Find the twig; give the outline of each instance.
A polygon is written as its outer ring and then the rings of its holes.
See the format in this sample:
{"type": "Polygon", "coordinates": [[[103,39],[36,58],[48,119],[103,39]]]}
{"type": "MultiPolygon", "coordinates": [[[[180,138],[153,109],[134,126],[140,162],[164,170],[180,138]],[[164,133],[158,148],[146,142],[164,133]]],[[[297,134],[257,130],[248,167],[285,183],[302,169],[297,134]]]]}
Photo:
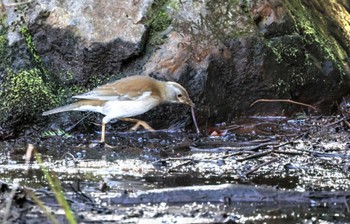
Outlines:
{"type": "Polygon", "coordinates": [[[259,165],[248,171],[243,175],[247,176],[254,172],[260,168],[269,164],[278,160],[279,159],[275,157],[275,158],[272,159],[259,165]]]}
{"type": "MultiPolygon", "coordinates": [[[[74,124],[66,129],[65,132],[66,133],[70,131],[74,128],[81,122],[86,118],[92,114],[92,112],[88,112],[86,115],[74,124]]],[[[100,125],[99,123],[98,125],[100,125]]]]}
{"type": "Polygon", "coordinates": [[[167,158],[154,161],[153,164],[159,163],[160,162],[165,163],[163,162],[174,161],[180,161],[189,160],[193,160],[193,158],[189,157],[178,157],[174,158],[171,157],[167,158]]]}
{"type": "Polygon", "coordinates": [[[327,127],[340,123],[346,119],[345,117],[344,117],[340,119],[331,123],[326,125],[326,127],[327,127]]]}
{"type": "Polygon", "coordinates": [[[249,151],[240,151],[238,152],[227,154],[219,157],[213,158],[217,160],[220,159],[224,159],[235,156],[245,154],[252,154],[255,152],[249,151]]]}
{"type": "Polygon", "coordinates": [[[199,148],[197,147],[191,146],[189,147],[192,152],[209,152],[213,153],[215,152],[232,151],[241,151],[247,148],[248,147],[240,147],[242,146],[237,147],[231,146],[227,146],[211,148],[199,148]]]}
{"type": "Polygon", "coordinates": [[[188,165],[194,162],[193,160],[189,160],[189,161],[184,162],[180,164],[170,168],[168,171],[169,172],[174,172],[178,169],[177,168],[181,167],[185,165],[188,165]]]}
{"type": "Polygon", "coordinates": [[[94,203],[93,199],[88,196],[84,193],[82,191],[80,187],[80,180],[77,180],[77,186],[76,184],[77,188],[75,190],[74,185],[73,187],[72,183],[69,183],[69,185],[72,191],[77,195],[79,195],[86,199],[92,204],[94,203]]]}
{"type": "Polygon", "coordinates": [[[25,156],[25,171],[24,169],[25,174],[28,174],[30,163],[30,159],[31,159],[34,148],[34,145],[32,144],[28,144],[28,145],[25,156]]]}
{"type": "Polygon", "coordinates": [[[225,131],[226,129],[226,131],[238,129],[242,127],[241,125],[231,125],[224,128],[225,131]]]}
{"type": "Polygon", "coordinates": [[[316,151],[308,149],[296,149],[297,151],[306,152],[312,155],[312,156],[319,157],[338,157],[344,159],[350,159],[350,155],[335,153],[326,153],[318,151],[316,151]]]}
{"type": "Polygon", "coordinates": [[[272,151],[277,154],[281,154],[292,155],[301,155],[304,153],[300,152],[287,151],[277,150],[272,151]]]}
{"type": "Polygon", "coordinates": [[[260,148],[271,145],[276,145],[279,143],[275,142],[268,142],[266,143],[262,143],[257,145],[251,146],[228,146],[212,148],[206,148],[202,149],[197,147],[191,146],[190,147],[191,151],[200,152],[213,152],[232,151],[256,151],[260,148]]]}
{"type": "Polygon", "coordinates": [[[267,150],[269,151],[265,151],[260,153],[256,153],[252,155],[245,157],[241,159],[237,159],[236,161],[240,162],[251,159],[256,158],[262,157],[269,154],[273,152],[275,150],[267,150]]]}
{"type": "Polygon", "coordinates": [[[347,197],[345,195],[344,198],[344,203],[348,213],[350,213],[350,209],[349,205],[347,201],[347,197]]]}
{"type": "Polygon", "coordinates": [[[273,146],[273,149],[277,149],[283,146],[291,144],[293,142],[287,141],[289,142],[282,143],[276,146],[273,146]]]}
{"type": "Polygon", "coordinates": [[[299,105],[311,108],[316,111],[317,111],[316,107],[315,107],[311,105],[295,101],[288,99],[259,99],[255,101],[249,106],[253,107],[252,106],[259,102],[285,102],[299,105]]]}

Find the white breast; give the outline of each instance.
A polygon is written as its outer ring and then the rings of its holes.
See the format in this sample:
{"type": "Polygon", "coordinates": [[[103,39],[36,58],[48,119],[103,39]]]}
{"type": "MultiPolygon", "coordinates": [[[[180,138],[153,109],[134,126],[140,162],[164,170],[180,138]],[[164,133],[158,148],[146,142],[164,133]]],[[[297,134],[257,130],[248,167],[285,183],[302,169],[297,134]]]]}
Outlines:
{"type": "Polygon", "coordinates": [[[149,99],[145,99],[133,101],[110,101],[106,102],[103,108],[101,113],[102,113],[107,116],[103,118],[103,122],[107,123],[111,120],[117,118],[123,118],[136,116],[144,113],[150,110],[159,104],[158,100],[156,100],[152,98],[147,98],[149,99]]]}

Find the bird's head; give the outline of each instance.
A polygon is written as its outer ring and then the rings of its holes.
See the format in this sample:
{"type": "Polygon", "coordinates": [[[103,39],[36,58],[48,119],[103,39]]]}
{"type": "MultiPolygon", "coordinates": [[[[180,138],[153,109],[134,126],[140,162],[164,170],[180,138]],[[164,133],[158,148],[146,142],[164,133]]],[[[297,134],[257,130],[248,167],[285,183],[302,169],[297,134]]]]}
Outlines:
{"type": "Polygon", "coordinates": [[[195,105],[190,98],[185,88],[179,84],[175,82],[166,82],[166,97],[168,102],[173,103],[181,103],[186,104],[192,107],[196,106],[195,105]]]}

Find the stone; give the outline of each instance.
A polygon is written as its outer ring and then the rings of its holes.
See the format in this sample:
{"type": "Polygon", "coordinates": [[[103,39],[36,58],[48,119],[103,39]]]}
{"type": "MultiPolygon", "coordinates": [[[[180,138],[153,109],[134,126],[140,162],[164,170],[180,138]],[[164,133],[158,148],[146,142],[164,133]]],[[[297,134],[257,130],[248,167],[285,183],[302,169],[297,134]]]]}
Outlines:
{"type": "MultiPolygon", "coordinates": [[[[25,13],[17,11],[3,3],[8,15],[8,24],[19,23],[21,16],[27,24],[38,54],[52,79],[57,85],[70,87],[77,84],[81,86],[91,85],[91,80],[108,81],[110,77],[117,78],[127,75],[143,74],[162,79],[177,81],[187,88],[197,107],[197,116],[201,125],[212,125],[218,122],[232,122],[236,116],[265,115],[291,115],[298,112],[315,113],[306,108],[284,103],[261,103],[250,106],[255,100],[262,98],[288,99],[310,104],[318,108],[317,113],[333,113],[336,103],[350,91],[350,39],[349,26],[350,17],[348,1],[342,0],[307,1],[277,0],[228,1],[224,0],[208,1],[195,1],[191,0],[162,2],[149,0],[131,1],[122,0],[108,1],[39,0],[23,5],[25,13]],[[147,16],[152,4],[162,11],[161,18],[171,17],[171,25],[155,34],[148,30],[147,16]],[[161,35],[160,44],[155,46],[146,45],[150,35],[161,35]]],[[[157,120],[156,128],[174,127],[181,128],[191,125],[190,112],[179,106],[163,106],[144,115],[145,121],[157,120]]],[[[23,45],[23,39],[16,35],[16,29],[7,33],[11,44],[23,45]]],[[[25,66],[27,61],[15,60],[17,66],[25,66]]]]}
{"type": "MultiPolygon", "coordinates": [[[[125,0],[111,1],[104,1],[88,0],[80,1],[68,0],[64,1],[52,0],[39,0],[29,4],[25,14],[29,29],[38,53],[42,59],[49,72],[55,74],[59,77],[66,77],[58,75],[68,73],[73,74],[74,79],[81,83],[86,83],[91,76],[100,77],[109,76],[118,72],[123,62],[141,53],[145,44],[144,40],[146,35],[147,27],[142,22],[154,0],[132,1],[125,0]]],[[[8,9],[8,23],[13,23],[18,13],[13,6],[8,9]]],[[[14,32],[9,39],[13,42],[19,41],[14,32]]],[[[60,80],[64,83],[68,80],[60,80]]]]}

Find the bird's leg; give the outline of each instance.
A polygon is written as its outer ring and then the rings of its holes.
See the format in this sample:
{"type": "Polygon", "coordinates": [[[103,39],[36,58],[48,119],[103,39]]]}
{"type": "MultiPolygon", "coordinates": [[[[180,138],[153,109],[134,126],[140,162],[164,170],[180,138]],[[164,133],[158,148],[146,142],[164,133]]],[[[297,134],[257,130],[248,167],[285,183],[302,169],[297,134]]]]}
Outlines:
{"type": "Polygon", "coordinates": [[[153,128],[144,121],[132,118],[120,118],[120,120],[131,122],[137,123],[129,130],[135,131],[137,130],[139,126],[141,126],[145,128],[146,130],[151,131],[156,131],[153,128]]]}
{"type": "Polygon", "coordinates": [[[102,122],[102,126],[101,137],[101,142],[104,143],[105,141],[105,133],[106,123],[104,122],[102,122]]]}

